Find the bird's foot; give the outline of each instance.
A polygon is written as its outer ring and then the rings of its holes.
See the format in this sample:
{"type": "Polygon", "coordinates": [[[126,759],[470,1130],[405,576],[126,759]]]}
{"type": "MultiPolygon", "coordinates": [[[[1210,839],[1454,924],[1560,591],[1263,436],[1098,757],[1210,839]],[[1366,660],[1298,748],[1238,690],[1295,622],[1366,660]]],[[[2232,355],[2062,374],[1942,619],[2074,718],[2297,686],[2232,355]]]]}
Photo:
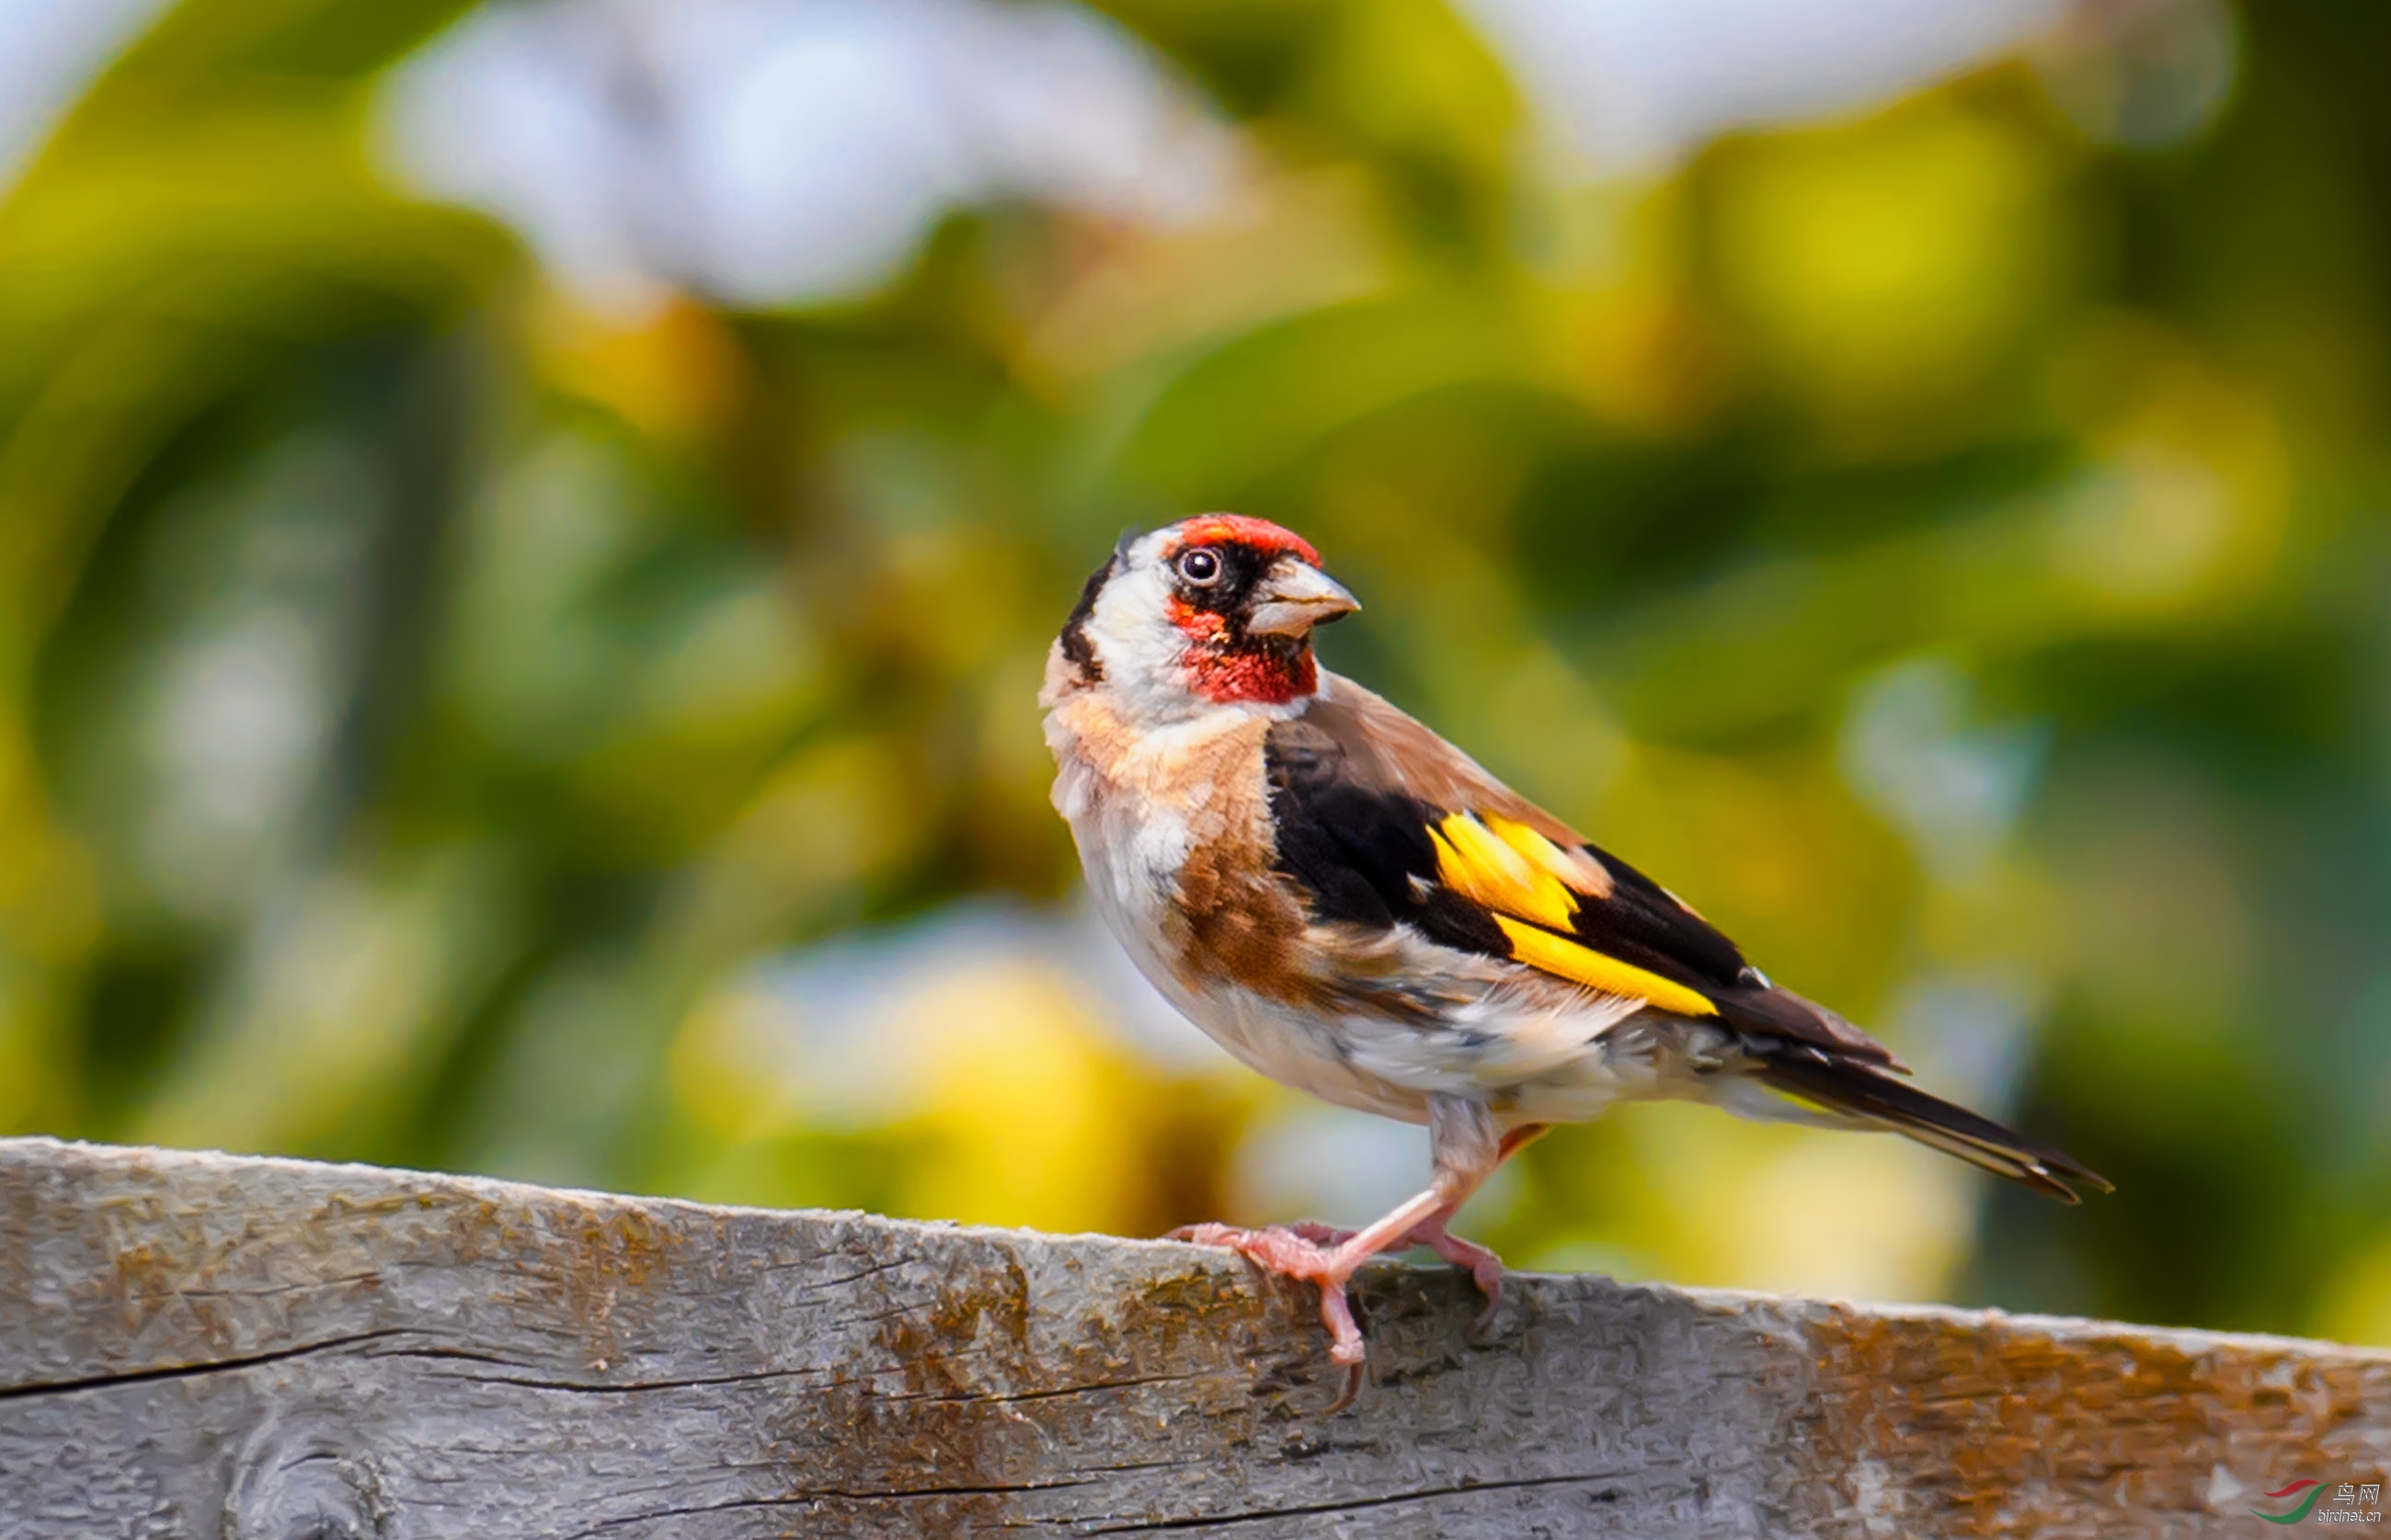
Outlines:
{"type": "MultiPolygon", "coordinates": [[[[1290,1225],[1243,1228],[1210,1223],[1183,1226],[1169,1233],[1169,1238],[1231,1249],[1272,1273],[1314,1284],[1320,1290],[1322,1318],[1332,1338],[1330,1359],[1347,1369],[1346,1385],[1328,1413],[1343,1409],[1358,1393],[1366,1349],[1351,1313],[1346,1287],[1353,1273],[1375,1252],[1357,1246],[1364,1234],[1305,1219],[1290,1225]]],[[[1498,1312],[1503,1293],[1503,1267],[1499,1257],[1489,1249],[1448,1232],[1441,1219],[1430,1219],[1396,1237],[1378,1250],[1392,1251],[1425,1245],[1448,1264],[1467,1271],[1487,1302],[1473,1326],[1473,1335],[1483,1332],[1498,1312]]]]}
{"type": "Polygon", "coordinates": [[[1351,1313],[1346,1285],[1367,1253],[1357,1254],[1349,1244],[1353,1236],[1311,1222],[1296,1226],[1242,1228],[1209,1223],[1183,1226],[1169,1233],[1168,1238],[1233,1250],[1269,1272],[1315,1285],[1319,1290],[1321,1317],[1331,1337],[1330,1360],[1347,1371],[1340,1394],[1324,1415],[1332,1415],[1351,1405],[1359,1392],[1366,1353],[1365,1342],[1351,1313]]]}
{"type": "MultiPolygon", "coordinates": [[[[1450,1233],[1441,1219],[1431,1219],[1417,1226],[1385,1247],[1389,1253],[1421,1246],[1430,1249],[1444,1262],[1467,1272],[1487,1302],[1476,1323],[1475,1329],[1482,1332],[1498,1313],[1502,1299],[1504,1269],[1499,1256],[1484,1246],[1450,1233]]],[[[1352,1240],[1359,1232],[1335,1227],[1314,1220],[1299,1220],[1281,1228],[1305,1240],[1323,1247],[1340,1247],[1352,1240]]]]}

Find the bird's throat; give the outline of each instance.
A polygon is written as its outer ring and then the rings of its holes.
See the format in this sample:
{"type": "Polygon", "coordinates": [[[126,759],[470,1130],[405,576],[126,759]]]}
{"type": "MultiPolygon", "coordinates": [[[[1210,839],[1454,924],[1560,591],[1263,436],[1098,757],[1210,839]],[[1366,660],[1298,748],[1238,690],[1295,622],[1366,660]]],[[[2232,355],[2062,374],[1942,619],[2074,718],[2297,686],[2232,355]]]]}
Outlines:
{"type": "Polygon", "coordinates": [[[1188,649],[1186,666],[1194,687],[1203,698],[1217,703],[1284,704],[1312,694],[1317,687],[1317,672],[1312,651],[1307,642],[1288,638],[1255,637],[1239,644],[1198,644],[1188,649]]]}

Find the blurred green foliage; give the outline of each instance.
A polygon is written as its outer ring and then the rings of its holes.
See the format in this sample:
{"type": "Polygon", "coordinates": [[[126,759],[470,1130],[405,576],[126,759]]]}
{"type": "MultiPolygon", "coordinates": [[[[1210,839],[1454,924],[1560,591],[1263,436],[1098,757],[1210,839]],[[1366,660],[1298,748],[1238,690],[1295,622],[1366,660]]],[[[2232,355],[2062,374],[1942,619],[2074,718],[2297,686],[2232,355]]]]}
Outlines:
{"type": "Polygon", "coordinates": [[[1493,55],[1437,0],[1106,5],[1238,121],[1255,168],[1234,217],[1165,233],[1019,206],[952,218],[889,292],[828,312],[731,314],[686,299],[634,321],[581,309],[492,224],[394,192],[367,152],[376,81],[464,7],[390,0],[189,0],[108,71],[0,205],[0,1128],[368,1159],[701,1196],[1145,1230],[1271,1200],[1271,1161],[1301,1161],[1301,1113],[1239,1072],[1141,1055],[1071,968],[1004,942],[858,954],[872,1022],[835,1072],[772,1038],[771,969],[978,894],[1066,909],[1076,876],[1031,704],[1044,648],[1081,579],[1124,526],[1224,507],[1308,533],[1369,608],[1324,649],[1696,901],[1777,976],[1881,1031],[1944,1089],[2010,1110],[2117,1180],[2118,1196],[2063,1212],[1895,1146],[1644,1109],[1540,1143],[1480,1225],[1515,1258],[1729,1283],[1842,1288],[2391,1341],[2391,200],[2381,8],[2285,2],[2244,15],[2240,95],[2195,143],[2145,153],[2089,142],[2014,62],[1846,121],[1723,141],[1669,177],[1572,187],[1535,173],[1523,106],[1493,55]]]}

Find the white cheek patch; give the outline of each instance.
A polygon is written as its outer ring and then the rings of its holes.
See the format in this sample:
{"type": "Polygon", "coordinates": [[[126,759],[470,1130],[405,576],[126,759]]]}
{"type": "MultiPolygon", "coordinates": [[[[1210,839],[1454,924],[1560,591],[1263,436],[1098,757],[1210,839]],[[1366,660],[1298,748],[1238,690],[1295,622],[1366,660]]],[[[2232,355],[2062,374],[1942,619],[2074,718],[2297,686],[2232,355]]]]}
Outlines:
{"type": "Polygon", "coordinates": [[[1105,682],[1124,715],[1142,722],[1163,722],[1186,715],[1208,704],[1192,689],[1185,667],[1186,637],[1169,619],[1173,597],[1170,576],[1160,557],[1163,536],[1157,533],[1138,541],[1104,586],[1087,622],[1086,632],[1105,674],[1105,682]]]}

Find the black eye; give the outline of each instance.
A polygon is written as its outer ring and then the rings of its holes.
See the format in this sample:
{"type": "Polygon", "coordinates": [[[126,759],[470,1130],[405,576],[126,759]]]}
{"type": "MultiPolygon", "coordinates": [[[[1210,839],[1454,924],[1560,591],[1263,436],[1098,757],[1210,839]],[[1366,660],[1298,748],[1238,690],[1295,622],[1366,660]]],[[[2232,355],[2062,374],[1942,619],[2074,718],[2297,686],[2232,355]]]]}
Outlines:
{"type": "Polygon", "coordinates": [[[1177,560],[1177,571],[1183,581],[1196,585],[1208,585],[1217,582],[1221,574],[1221,563],[1218,553],[1208,548],[1197,547],[1183,553],[1177,560]]]}

